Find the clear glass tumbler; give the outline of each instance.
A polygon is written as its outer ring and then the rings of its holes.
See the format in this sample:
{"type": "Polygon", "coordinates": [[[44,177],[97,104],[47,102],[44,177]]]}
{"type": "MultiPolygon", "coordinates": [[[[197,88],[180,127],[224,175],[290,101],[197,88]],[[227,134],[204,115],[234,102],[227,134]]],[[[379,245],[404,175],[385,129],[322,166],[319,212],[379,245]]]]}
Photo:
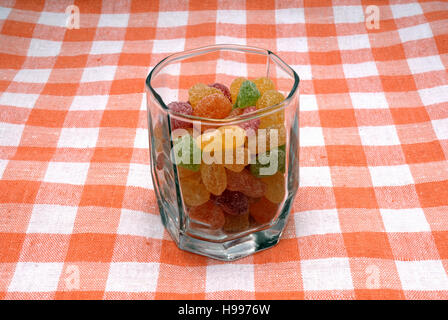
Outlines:
{"type": "Polygon", "coordinates": [[[150,158],[155,192],[162,221],[172,238],[181,249],[221,260],[234,260],[273,246],[278,242],[286,224],[298,186],[299,168],[299,105],[298,92],[299,78],[296,72],[271,51],[258,48],[235,45],[214,45],[174,54],[160,61],[149,74],[146,80],[150,158]],[[189,88],[198,83],[210,84],[221,83],[229,87],[234,78],[243,77],[250,80],[262,77],[270,78],[283,97],[277,104],[264,108],[254,106],[244,111],[234,109],[226,119],[216,119],[187,115],[170,108],[169,103],[189,100],[189,88]]]}

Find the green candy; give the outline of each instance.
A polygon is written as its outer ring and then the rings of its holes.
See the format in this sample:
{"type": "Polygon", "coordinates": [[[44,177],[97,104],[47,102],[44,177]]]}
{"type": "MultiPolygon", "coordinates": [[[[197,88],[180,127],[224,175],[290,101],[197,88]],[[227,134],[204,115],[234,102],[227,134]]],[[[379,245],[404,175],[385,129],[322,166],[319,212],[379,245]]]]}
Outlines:
{"type": "Polygon", "coordinates": [[[261,177],[275,174],[279,171],[283,173],[285,172],[286,160],[286,156],[285,147],[284,145],[274,149],[270,150],[265,153],[259,154],[256,160],[256,163],[250,165],[250,170],[253,175],[257,177],[261,177]],[[277,158],[278,160],[277,168],[275,166],[275,162],[277,158]],[[273,167],[272,170],[268,170],[272,164],[273,167]],[[260,171],[261,168],[265,168],[266,170],[260,171]]]}
{"type": "Polygon", "coordinates": [[[236,105],[239,108],[245,108],[249,106],[255,106],[257,101],[260,96],[260,92],[258,90],[256,86],[252,81],[246,80],[241,84],[237,98],[236,105]]]}
{"type": "Polygon", "coordinates": [[[174,161],[177,165],[193,171],[198,171],[200,167],[201,155],[201,150],[197,146],[195,141],[191,135],[188,134],[181,137],[177,138],[174,142],[172,153],[174,157],[174,161]]]}

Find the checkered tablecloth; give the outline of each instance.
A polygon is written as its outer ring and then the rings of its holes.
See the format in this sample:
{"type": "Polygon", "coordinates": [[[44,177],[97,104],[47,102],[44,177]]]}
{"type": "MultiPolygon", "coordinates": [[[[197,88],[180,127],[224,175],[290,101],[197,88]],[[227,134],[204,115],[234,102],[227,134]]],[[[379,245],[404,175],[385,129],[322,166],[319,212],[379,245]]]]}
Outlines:
{"type": "Polygon", "coordinates": [[[448,4],[445,0],[420,2],[359,0],[235,1],[64,1],[0,1],[0,299],[122,298],[277,299],[448,298],[448,4]],[[178,250],[162,227],[150,177],[144,80],[151,67],[171,53],[215,43],[247,44],[273,50],[297,71],[301,78],[300,187],[283,239],[276,247],[232,263],[225,263],[178,250]],[[80,29],[67,29],[67,17],[72,13],[69,26],[76,27],[75,10],[79,9],[80,29]]]}

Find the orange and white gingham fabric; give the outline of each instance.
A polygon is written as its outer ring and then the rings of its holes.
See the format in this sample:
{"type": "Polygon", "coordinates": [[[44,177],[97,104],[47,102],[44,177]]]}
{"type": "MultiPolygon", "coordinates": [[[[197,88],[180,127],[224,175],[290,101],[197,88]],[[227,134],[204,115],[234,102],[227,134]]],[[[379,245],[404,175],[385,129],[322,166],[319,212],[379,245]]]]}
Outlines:
{"type": "Polygon", "coordinates": [[[422,1],[418,2],[358,0],[236,1],[55,1],[0,1],[0,189],[0,299],[115,299],[119,298],[278,299],[448,298],[448,3],[444,1],[422,1]],[[150,68],[171,53],[215,43],[237,43],[271,49],[293,67],[301,77],[300,188],[282,241],[275,247],[229,264],[178,250],[160,222],[150,176],[144,80],[150,68]],[[67,29],[65,9],[76,4],[80,13],[80,29],[67,29]],[[366,29],[367,6],[377,4],[380,16],[379,29],[366,29]]]}

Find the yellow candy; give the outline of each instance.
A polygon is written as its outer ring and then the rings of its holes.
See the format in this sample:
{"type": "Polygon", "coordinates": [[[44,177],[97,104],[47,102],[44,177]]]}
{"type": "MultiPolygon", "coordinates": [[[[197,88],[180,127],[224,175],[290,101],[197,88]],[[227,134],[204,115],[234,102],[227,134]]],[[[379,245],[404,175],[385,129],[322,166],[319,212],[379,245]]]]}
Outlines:
{"type": "Polygon", "coordinates": [[[280,172],[278,172],[274,175],[261,177],[261,179],[266,185],[266,189],[264,197],[273,203],[279,203],[283,201],[285,196],[285,180],[284,175],[280,172]]]}
{"type": "Polygon", "coordinates": [[[227,184],[227,177],[225,169],[222,165],[216,164],[210,164],[210,165],[203,163],[200,168],[201,176],[202,181],[206,188],[209,192],[215,195],[221,195],[226,188],[227,184]]]}
{"type": "MultiPolygon", "coordinates": [[[[277,91],[273,90],[268,90],[263,94],[261,98],[259,98],[256,104],[257,109],[261,109],[276,105],[280,103],[285,99],[284,95],[277,91]]],[[[274,113],[266,116],[262,116],[260,119],[260,124],[259,128],[266,128],[273,125],[280,124],[284,123],[284,109],[274,113]]]]}
{"type": "Polygon", "coordinates": [[[245,130],[238,126],[232,125],[230,126],[223,126],[213,131],[206,132],[196,138],[196,142],[197,146],[201,148],[204,152],[223,151],[221,150],[235,149],[242,146],[245,142],[246,134],[245,130]]]}
{"type": "Polygon", "coordinates": [[[232,102],[234,105],[236,102],[237,98],[241,84],[248,79],[241,77],[234,79],[231,84],[229,89],[231,94],[232,102]]]}
{"type": "Polygon", "coordinates": [[[210,193],[202,182],[199,171],[197,174],[190,176],[186,178],[181,178],[180,181],[181,188],[183,199],[186,205],[191,206],[198,206],[203,204],[207,202],[210,198],[210,193]]]}
{"type": "Polygon", "coordinates": [[[266,77],[261,77],[254,80],[253,81],[255,84],[261,95],[263,95],[266,91],[271,90],[275,90],[275,86],[271,79],[270,79],[266,77]]]}
{"type": "Polygon", "coordinates": [[[217,93],[223,95],[222,91],[218,89],[213,87],[209,87],[208,85],[201,83],[197,83],[189,89],[189,101],[193,109],[196,107],[200,100],[205,97],[212,94],[217,93]]]}
{"type": "Polygon", "coordinates": [[[247,147],[252,154],[263,153],[270,150],[271,146],[271,139],[273,144],[272,148],[276,148],[276,147],[284,145],[286,142],[286,129],[283,123],[281,124],[276,124],[268,126],[267,128],[259,129],[257,133],[257,136],[251,137],[248,140],[247,147]],[[277,141],[270,138],[277,132],[277,141]],[[261,130],[266,130],[264,135],[261,130]]]}
{"type": "Polygon", "coordinates": [[[234,149],[232,163],[226,163],[225,159],[223,159],[224,167],[229,170],[235,172],[239,172],[243,171],[245,167],[249,164],[250,157],[250,153],[248,149],[246,148],[239,148],[235,150],[234,149]]]}

